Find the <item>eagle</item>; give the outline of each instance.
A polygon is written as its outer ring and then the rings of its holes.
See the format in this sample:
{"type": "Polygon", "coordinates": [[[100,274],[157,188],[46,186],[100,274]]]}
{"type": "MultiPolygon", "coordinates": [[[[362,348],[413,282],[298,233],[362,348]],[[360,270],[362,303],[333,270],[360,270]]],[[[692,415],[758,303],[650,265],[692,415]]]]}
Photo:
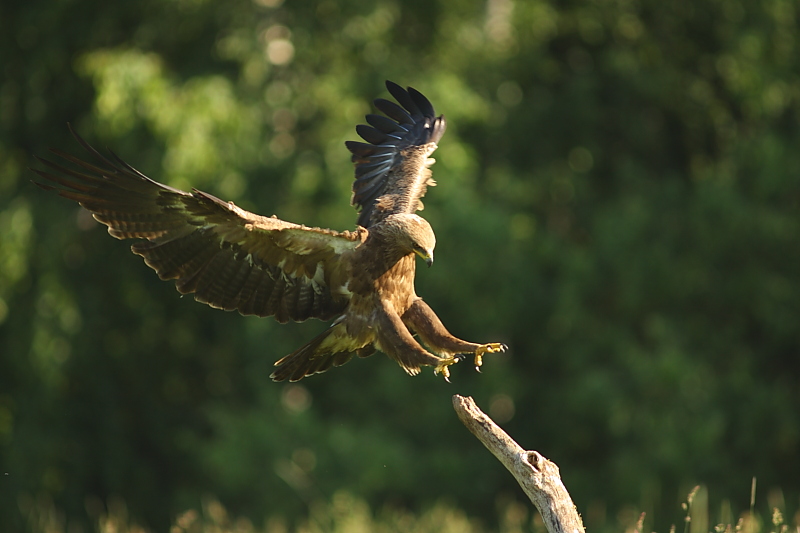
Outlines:
{"type": "Polygon", "coordinates": [[[332,320],[331,325],[308,343],[277,361],[271,379],[295,381],[346,363],[355,356],[366,357],[381,350],[412,376],[427,364],[449,381],[449,366],[472,354],[478,371],[484,354],[506,351],[503,343],[477,344],[452,336],[428,304],[414,292],[416,256],[432,265],[436,238],[430,224],[418,214],[427,188],[433,185],[430,157],[447,128],[444,115],[437,116],[430,101],[417,90],[386,81],[386,87],[397,103],[379,98],[373,103],[384,115],[368,114],[355,131],[365,142],[346,141],[355,167],[351,204],[359,210],[354,231],[337,231],[301,225],[276,218],[257,215],[200,190],[184,191],[154,181],[110,151],[110,159],[100,154],[68,125],[73,136],[95,160],[93,164],[55,148],[49,151],[71,164],[67,166],[37,157],[48,170],[33,169],[42,180],[33,183],[80,204],[117,239],[140,239],[130,248],[164,280],[174,280],[177,290],[215,308],[263,317],[272,316],[281,323],[311,319],[332,320]]]}

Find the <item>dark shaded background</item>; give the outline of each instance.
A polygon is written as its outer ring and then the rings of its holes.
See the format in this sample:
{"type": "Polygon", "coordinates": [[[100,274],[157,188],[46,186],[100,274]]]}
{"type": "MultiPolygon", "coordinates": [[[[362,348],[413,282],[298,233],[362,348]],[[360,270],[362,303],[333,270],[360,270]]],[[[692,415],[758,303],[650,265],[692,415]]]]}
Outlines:
{"type": "Polygon", "coordinates": [[[708,485],[714,510],[727,498],[735,513],[749,505],[750,479],[757,475],[762,495],[782,489],[790,516],[798,507],[800,468],[800,59],[797,4],[789,0],[669,2],[659,0],[319,2],[173,0],[128,2],[50,1],[0,4],[0,242],[0,470],[0,519],[3,531],[24,530],[31,501],[51,500],[71,524],[87,523],[86,503],[121,498],[137,521],[162,532],[177,514],[212,493],[235,515],[297,517],[341,488],[371,503],[420,509],[441,497],[492,525],[498,499],[524,499],[512,479],[459,424],[449,404],[452,393],[472,394],[518,441],[556,461],[590,529],[648,511],[649,528],[665,531],[682,517],[678,504],[696,482],[708,485]],[[91,143],[108,146],[148,175],[180,188],[198,187],[258,212],[312,225],[351,229],[356,218],[348,203],[352,170],[345,146],[387,78],[420,89],[448,119],[424,213],[439,235],[436,267],[419,272],[418,290],[459,337],[509,343],[511,354],[487,358],[482,376],[459,364],[450,386],[429,372],[412,379],[380,354],[290,386],[269,381],[272,363],[326,327],[321,322],[288,325],[216,311],[179,295],[75,206],[32,186],[29,166],[51,146],[79,152],[65,125],[69,120],[91,143]]]}

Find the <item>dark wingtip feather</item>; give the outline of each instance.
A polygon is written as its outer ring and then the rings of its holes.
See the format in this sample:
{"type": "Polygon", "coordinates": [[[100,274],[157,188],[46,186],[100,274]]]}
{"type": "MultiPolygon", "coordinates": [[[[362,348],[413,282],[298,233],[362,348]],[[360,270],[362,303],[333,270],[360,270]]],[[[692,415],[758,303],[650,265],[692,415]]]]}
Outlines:
{"type": "Polygon", "coordinates": [[[418,108],[423,116],[434,116],[435,112],[432,104],[427,98],[414,88],[410,87],[408,89],[408,95],[418,108]]]}
{"type": "Polygon", "coordinates": [[[402,87],[398,84],[392,81],[387,79],[386,81],[385,79],[385,86],[390,93],[390,94],[394,95],[395,92],[401,92],[403,91],[402,87]]]}
{"type": "MultiPolygon", "coordinates": [[[[40,188],[46,191],[53,191],[57,190],[57,188],[53,186],[42,183],[32,179],[29,181],[35,185],[40,188]]],[[[41,175],[41,173],[35,169],[29,167],[29,170],[41,175]]]]}
{"type": "Polygon", "coordinates": [[[378,145],[383,143],[387,141],[387,135],[373,127],[364,125],[358,125],[356,128],[356,133],[369,143],[374,145],[378,145]]]}
{"type": "Polygon", "coordinates": [[[414,120],[407,110],[396,103],[382,98],[379,98],[372,101],[376,108],[392,119],[396,120],[398,123],[412,125],[414,124],[414,120]]]}
{"type": "Polygon", "coordinates": [[[406,89],[404,89],[399,85],[388,80],[386,82],[386,86],[390,93],[402,107],[409,111],[412,117],[422,116],[421,111],[414,100],[406,89]]]}

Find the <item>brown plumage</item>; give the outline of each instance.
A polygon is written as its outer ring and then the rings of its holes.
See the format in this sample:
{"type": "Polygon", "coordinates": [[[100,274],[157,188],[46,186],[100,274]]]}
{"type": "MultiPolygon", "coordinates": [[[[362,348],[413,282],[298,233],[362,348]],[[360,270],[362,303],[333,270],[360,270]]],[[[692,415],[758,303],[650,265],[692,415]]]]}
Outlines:
{"type": "Polygon", "coordinates": [[[476,344],[454,338],[414,290],[415,255],[432,264],[435,236],[428,222],[414,213],[423,208],[420,199],[432,181],[429,157],[445,130],[444,116],[436,117],[431,103],[417,91],[387,82],[387,88],[400,105],[379,98],[374,104],[389,117],[367,114],[368,125],[357,126],[357,132],[368,143],[346,142],[356,167],[352,203],[361,209],[356,230],[343,232],[309,227],[251,213],[202,191],[185,192],[151,180],[112,153],[113,161],[101,155],[71,129],[74,136],[101,166],[86,162],[54,148],[52,152],[75,165],[71,168],[40,158],[50,171],[33,169],[46,182],[36,184],[81,204],[118,239],[143,239],[131,247],[164,280],[175,279],[177,290],[213,307],[258,316],[273,316],[281,322],[336,318],[330,327],[304,346],[276,362],[272,379],[294,381],[345,363],[355,354],[365,358],[377,349],[386,353],[410,374],[418,374],[421,365],[432,365],[447,378],[449,365],[459,360],[458,354],[474,353],[476,367],[480,367],[482,354],[506,350],[502,343],[476,344]],[[421,346],[414,337],[418,336],[435,355],[421,346]]]}

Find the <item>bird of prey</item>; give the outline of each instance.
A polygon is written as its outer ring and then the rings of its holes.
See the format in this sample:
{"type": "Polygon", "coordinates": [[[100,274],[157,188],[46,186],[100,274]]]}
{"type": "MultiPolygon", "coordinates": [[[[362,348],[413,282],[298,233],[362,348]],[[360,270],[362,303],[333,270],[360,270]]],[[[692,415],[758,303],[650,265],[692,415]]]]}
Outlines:
{"type": "Polygon", "coordinates": [[[55,148],[50,151],[73,165],[65,166],[40,158],[48,170],[34,170],[44,181],[35,183],[83,206],[118,239],[141,239],[131,247],[164,280],[174,280],[178,291],[215,308],[239,311],[242,315],[274,316],[279,322],[334,319],[329,328],[292,353],[276,361],[272,379],[294,381],[348,362],[353,356],[366,357],[380,349],[411,375],[419,374],[421,365],[431,365],[449,381],[449,366],[471,353],[478,370],[484,354],[506,351],[502,343],[477,344],[453,337],[430,307],[414,292],[415,258],[420,257],[431,266],[436,238],[430,224],[416,213],[428,186],[436,185],[431,176],[432,155],[446,128],[444,116],[437,117],[429,100],[413,88],[405,89],[387,80],[386,87],[398,103],[378,98],[373,105],[386,115],[369,114],[356,131],[366,142],[346,142],[356,169],[351,203],[360,210],[354,232],[309,227],[252,213],[202,191],[185,192],[154,181],[112,153],[106,159],[71,129],[74,136],[97,162],[92,164],[55,148]]]}

